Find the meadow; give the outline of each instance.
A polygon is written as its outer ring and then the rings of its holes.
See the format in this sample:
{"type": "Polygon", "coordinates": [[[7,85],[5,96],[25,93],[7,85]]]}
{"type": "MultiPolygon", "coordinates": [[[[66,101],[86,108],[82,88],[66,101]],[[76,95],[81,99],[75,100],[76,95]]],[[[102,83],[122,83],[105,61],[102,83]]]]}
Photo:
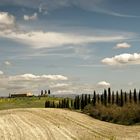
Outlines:
{"type": "Polygon", "coordinates": [[[0,110],[8,109],[23,108],[44,108],[46,100],[49,101],[53,101],[57,102],[62,99],[58,98],[50,97],[39,97],[35,96],[33,97],[24,97],[8,98],[0,98],[0,110]]]}

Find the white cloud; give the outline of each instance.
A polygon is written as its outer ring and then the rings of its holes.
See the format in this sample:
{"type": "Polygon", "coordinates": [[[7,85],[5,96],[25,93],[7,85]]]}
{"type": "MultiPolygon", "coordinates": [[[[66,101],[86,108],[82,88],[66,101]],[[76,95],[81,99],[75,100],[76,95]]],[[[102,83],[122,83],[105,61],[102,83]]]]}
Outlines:
{"type": "Polygon", "coordinates": [[[33,31],[31,32],[12,32],[6,33],[0,32],[0,36],[6,38],[12,39],[12,40],[20,42],[32,46],[36,48],[46,48],[59,46],[68,45],[81,45],[90,43],[101,42],[110,42],[122,40],[127,39],[130,37],[123,35],[103,35],[99,36],[93,35],[78,35],[67,33],[49,32],[37,31],[33,31]]]}
{"type": "Polygon", "coordinates": [[[125,42],[123,43],[118,43],[115,47],[115,49],[126,48],[130,48],[131,46],[131,45],[125,42]]]}
{"type": "Polygon", "coordinates": [[[0,71],[0,75],[3,75],[5,73],[2,71],[0,71]]]}
{"type": "Polygon", "coordinates": [[[58,83],[56,84],[51,86],[51,88],[58,88],[65,87],[69,86],[69,84],[63,83],[58,83]]]}
{"type": "Polygon", "coordinates": [[[12,14],[11,16],[8,12],[0,12],[0,31],[7,30],[15,27],[15,18],[12,14]]]}
{"type": "Polygon", "coordinates": [[[136,64],[140,64],[140,54],[136,53],[132,54],[125,53],[123,54],[117,55],[113,57],[109,58],[104,58],[102,61],[102,63],[109,65],[115,66],[116,65],[123,65],[136,64]]]}
{"type": "Polygon", "coordinates": [[[7,65],[11,65],[11,62],[7,61],[5,61],[4,64],[7,65]]]}
{"type": "Polygon", "coordinates": [[[102,82],[98,82],[97,85],[97,86],[102,88],[106,88],[111,86],[111,84],[105,81],[100,81],[102,82]]]}
{"type": "Polygon", "coordinates": [[[28,16],[30,15],[25,15],[23,16],[24,20],[29,21],[29,20],[33,20],[37,19],[38,16],[37,13],[32,14],[34,15],[28,16]]]}
{"type": "Polygon", "coordinates": [[[68,78],[62,75],[38,75],[28,74],[24,74],[22,75],[10,76],[9,79],[11,81],[19,81],[17,80],[21,81],[19,80],[23,81],[21,80],[28,80],[26,81],[30,80],[28,81],[32,80],[30,81],[39,80],[55,80],[53,81],[58,80],[68,80],[68,78]]]}

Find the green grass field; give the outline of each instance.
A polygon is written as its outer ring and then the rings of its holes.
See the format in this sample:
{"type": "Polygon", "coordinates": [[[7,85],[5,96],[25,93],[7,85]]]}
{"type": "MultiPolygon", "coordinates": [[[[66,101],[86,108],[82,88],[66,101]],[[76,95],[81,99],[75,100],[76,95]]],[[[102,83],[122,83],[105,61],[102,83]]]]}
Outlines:
{"type": "Polygon", "coordinates": [[[0,110],[8,109],[19,108],[44,108],[45,106],[45,101],[48,100],[52,101],[52,100],[56,102],[57,102],[62,99],[58,98],[50,97],[18,97],[16,98],[0,98],[0,110]]]}

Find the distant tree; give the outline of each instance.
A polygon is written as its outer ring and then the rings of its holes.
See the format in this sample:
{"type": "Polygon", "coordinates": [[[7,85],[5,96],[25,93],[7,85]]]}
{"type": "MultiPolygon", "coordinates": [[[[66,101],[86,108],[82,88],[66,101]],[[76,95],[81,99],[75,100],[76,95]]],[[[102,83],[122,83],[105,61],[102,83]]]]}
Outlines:
{"type": "Polygon", "coordinates": [[[49,96],[51,93],[49,89],[48,92],[49,96]]]}
{"type": "Polygon", "coordinates": [[[113,105],[115,101],[114,92],[115,91],[112,91],[112,103],[113,105]]]}
{"type": "Polygon", "coordinates": [[[123,100],[124,102],[123,97],[123,91],[121,89],[121,93],[120,102],[120,106],[123,106],[124,103],[123,100]]]}
{"type": "Polygon", "coordinates": [[[133,98],[134,96],[134,102],[137,103],[137,94],[136,89],[134,89],[134,93],[133,98]]]}
{"type": "Polygon", "coordinates": [[[108,104],[112,103],[111,102],[111,90],[112,89],[108,88],[108,104]]]}
{"type": "Polygon", "coordinates": [[[104,104],[106,107],[107,103],[107,92],[105,88],[104,90],[104,104]]]}
{"type": "Polygon", "coordinates": [[[73,108],[74,107],[73,100],[71,100],[71,108],[73,108]]]}
{"type": "Polygon", "coordinates": [[[140,102],[140,89],[139,91],[139,104],[140,102]]]}
{"type": "Polygon", "coordinates": [[[96,104],[96,92],[94,91],[93,96],[93,98],[92,101],[94,107],[96,104]]]}
{"type": "Polygon", "coordinates": [[[117,90],[116,95],[116,105],[119,105],[119,94],[117,90]]]}
{"type": "Polygon", "coordinates": [[[53,100],[52,104],[52,108],[55,108],[55,102],[53,100]]]}
{"type": "Polygon", "coordinates": [[[77,99],[77,109],[80,109],[80,98],[78,94],[77,99]]]}
{"type": "Polygon", "coordinates": [[[97,102],[99,105],[100,101],[100,97],[98,93],[97,95],[97,102]]]}
{"type": "Polygon", "coordinates": [[[88,96],[88,104],[90,104],[91,100],[90,93],[88,96]]]}
{"type": "Polygon", "coordinates": [[[69,108],[69,99],[67,99],[66,102],[66,108],[69,108]]]}
{"type": "Polygon", "coordinates": [[[129,101],[131,104],[132,100],[132,93],[130,89],[129,96],[129,101]]]}
{"type": "Polygon", "coordinates": [[[45,96],[47,94],[47,90],[45,90],[45,96]]]}
{"type": "Polygon", "coordinates": [[[102,93],[100,96],[101,104],[104,104],[104,95],[102,93]]]}
{"type": "Polygon", "coordinates": [[[82,93],[81,100],[81,108],[83,111],[84,107],[84,95],[82,93]]]}
{"type": "Polygon", "coordinates": [[[75,97],[74,106],[75,109],[80,109],[80,100],[79,95],[75,97]]]}
{"type": "Polygon", "coordinates": [[[41,97],[43,94],[43,90],[41,90],[41,97]]]}
{"type": "Polygon", "coordinates": [[[87,94],[85,94],[84,106],[85,106],[89,103],[88,102],[87,94]]]}
{"type": "Polygon", "coordinates": [[[124,100],[126,104],[127,102],[127,93],[125,91],[125,99],[124,100]]]}

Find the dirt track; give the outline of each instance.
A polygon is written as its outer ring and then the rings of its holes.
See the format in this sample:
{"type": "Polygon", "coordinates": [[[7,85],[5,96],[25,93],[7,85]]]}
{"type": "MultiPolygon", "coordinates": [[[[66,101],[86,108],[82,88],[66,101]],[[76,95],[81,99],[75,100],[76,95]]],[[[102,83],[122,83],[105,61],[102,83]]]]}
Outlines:
{"type": "Polygon", "coordinates": [[[79,113],[71,111],[58,109],[15,109],[13,110],[8,110],[0,111],[0,140],[96,140],[117,139],[121,140],[122,139],[127,140],[131,139],[132,140],[140,140],[140,126],[125,126],[117,125],[100,121],[94,119],[86,115],[79,113]]]}

